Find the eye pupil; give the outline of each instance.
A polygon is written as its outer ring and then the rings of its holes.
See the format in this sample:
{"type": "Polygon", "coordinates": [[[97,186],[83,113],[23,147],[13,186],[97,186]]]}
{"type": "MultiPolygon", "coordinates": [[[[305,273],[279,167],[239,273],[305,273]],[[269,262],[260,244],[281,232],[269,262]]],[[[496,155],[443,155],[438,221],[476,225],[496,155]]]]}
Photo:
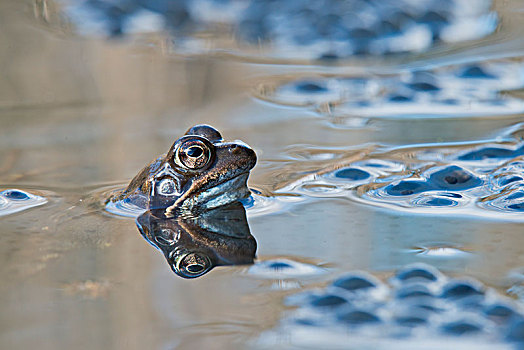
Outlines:
{"type": "Polygon", "coordinates": [[[187,270],[192,273],[198,273],[204,270],[204,266],[203,266],[199,264],[191,264],[186,267],[187,270]]]}
{"type": "Polygon", "coordinates": [[[194,252],[190,252],[190,253],[176,257],[174,266],[175,272],[180,275],[187,278],[192,278],[197,277],[203,274],[213,267],[213,266],[208,256],[194,252]]]}
{"type": "Polygon", "coordinates": [[[201,147],[195,146],[191,146],[193,147],[188,148],[186,152],[186,153],[189,157],[196,158],[200,157],[203,153],[203,151],[201,147]]]}

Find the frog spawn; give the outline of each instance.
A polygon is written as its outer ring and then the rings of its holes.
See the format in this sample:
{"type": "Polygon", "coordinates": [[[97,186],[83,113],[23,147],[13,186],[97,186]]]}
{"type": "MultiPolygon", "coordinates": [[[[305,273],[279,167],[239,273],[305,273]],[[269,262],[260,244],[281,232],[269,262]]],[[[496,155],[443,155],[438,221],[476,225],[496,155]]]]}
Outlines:
{"type": "Polygon", "coordinates": [[[342,167],[335,164],[336,169],[300,179],[284,187],[279,191],[296,193],[316,198],[333,197],[345,197],[359,202],[401,210],[406,210],[415,212],[489,216],[522,221],[524,209],[524,143],[509,144],[487,144],[481,147],[452,151],[435,147],[434,149],[428,148],[421,152],[415,147],[374,153],[372,158],[354,162],[342,167]]]}
{"type": "Polygon", "coordinates": [[[314,276],[323,274],[327,271],[325,269],[312,264],[297,261],[285,258],[280,258],[276,259],[260,260],[248,268],[248,273],[252,276],[260,278],[271,279],[276,279],[301,278],[314,276]]]}
{"type": "Polygon", "coordinates": [[[467,7],[457,0],[416,2],[407,0],[401,0],[393,2],[376,0],[360,1],[339,1],[327,0],[314,2],[304,1],[282,1],[239,0],[231,1],[205,0],[189,1],[185,0],[171,1],[163,0],[151,2],[137,1],[85,1],[71,0],[66,2],[65,11],[75,25],[77,31],[86,35],[105,35],[115,37],[135,33],[160,31],[168,28],[182,38],[182,44],[193,33],[206,30],[214,35],[225,33],[218,28],[226,27],[226,33],[235,32],[239,43],[258,45],[271,41],[272,55],[288,58],[301,58],[330,60],[358,55],[380,55],[402,52],[422,51],[438,43],[477,39],[495,31],[498,16],[490,11],[490,0],[470,0],[467,7]]]}
{"type": "Polygon", "coordinates": [[[443,179],[444,183],[440,186],[430,177],[418,181],[420,185],[416,190],[408,187],[417,181],[407,180],[401,180],[386,186],[382,189],[376,190],[363,194],[363,198],[384,200],[389,201],[394,196],[401,200],[396,203],[404,206],[402,199],[408,198],[408,206],[419,207],[451,207],[455,206],[472,208],[476,212],[478,208],[470,206],[472,204],[482,208],[492,210],[497,212],[516,213],[523,211],[522,205],[524,197],[518,195],[524,186],[524,182],[517,177],[512,177],[515,181],[499,187],[489,187],[489,183],[496,179],[495,174],[491,172],[484,174],[476,174],[453,165],[441,170],[450,173],[443,179]]]}
{"type": "Polygon", "coordinates": [[[47,203],[47,199],[43,197],[24,191],[17,189],[7,189],[0,192],[0,216],[7,215],[18,212],[47,203]]]}
{"type": "Polygon", "coordinates": [[[239,33],[243,39],[254,42],[273,40],[277,52],[279,47],[286,47],[302,57],[328,60],[355,55],[380,55],[398,52],[422,51],[439,42],[478,38],[492,31],[496,23],[496,16],[489,13],[488,1],[472,1],[469,11],[463,8],[458,1],[449,1],[443,6],[442,2],[425,1],[423,6],[411,1],[384,2],[380,1],[332,1],[328,0],[313,3],[305,1],[273,2],[253,1],[245,11],[239,26],[239,33]],[[472,31],[458,31],[464,34],[461,39],[454,30],[465,23],[472,23],[472,31]]]}
{"type": "Polygon", "coordinates": [[[501,61],[476,65],[461,65],[425,71],[416,71],[412,73],[389,76],[374,76],[370,77],[358,76],[309,76],[282,79],[279,84],[261,83],[254,92],[255,96],[278,105],[310,108],[322,115],[341,118],[359,117],[364,118],[405,118],[422,117],[431,118],[439,116],[471,117],[516,114],[524,112],[524,101],[500,91],[520,89],[524,85],[524,66],[520,63],[501,61]]]}
{"type": "Polygon", "coordinates": [[[450,166],[439,167],[423,173],[421,177],[403,179],[394,181],[381,188],[364,193],[363,197],[372,199],[383,200],[389,200],[400,205],[406,205],[416,207],[445,207],[466,206],[470,201],[470,197],[475,195],[474,190],[482,185],[484,181],[480,176],[461,167],[456,165],[448,165],[450,166]],[[409,198],[407,204],[405,198],[409,198]]]}
{"type": "Polygon", "coordinates": [[[336,348],[348,343],[356,348],[367,346],[386,349],[399,348],[438,349],[444,339],[448,345],[475,348],[505,349],[510,345],[524,345],[524,335],[522,331],[524,316],[520,305],[475,280],[447,277],[433,267],[423,264],[415,264],[403,267],[386,283],[364,272],[348,273],[338,278],[323,289],[310,291],[288,297],[287,304],[297,307],[281,323],[279,327],[263,335],[263,342],[268,345],[282,331],[294,346],[305,344],[311,346],[315,344],[324,348],[336,348]]]}

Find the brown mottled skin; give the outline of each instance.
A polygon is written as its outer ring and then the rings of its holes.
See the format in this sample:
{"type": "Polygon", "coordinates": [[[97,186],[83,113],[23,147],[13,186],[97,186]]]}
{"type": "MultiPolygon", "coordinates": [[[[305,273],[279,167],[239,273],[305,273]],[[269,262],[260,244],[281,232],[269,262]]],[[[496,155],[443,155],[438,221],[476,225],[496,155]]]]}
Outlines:
{"type": "Polygon", "coordinates": [[[224,205],[249,196],[249,191],[246,184],[249,173],[256,163],[256,154],[250,147],[240,141],[230,142],[223,141],[221,134],[211,126],[205,125],[196,125],[188,130],[185,134],[172,145],[168,153],[157,158],[139,172],[131,181],[123,192],[110,198],[111,201],[127,200],[144,209],[164,209],[166,213],[183,212],[196,212],[224,205]]]}

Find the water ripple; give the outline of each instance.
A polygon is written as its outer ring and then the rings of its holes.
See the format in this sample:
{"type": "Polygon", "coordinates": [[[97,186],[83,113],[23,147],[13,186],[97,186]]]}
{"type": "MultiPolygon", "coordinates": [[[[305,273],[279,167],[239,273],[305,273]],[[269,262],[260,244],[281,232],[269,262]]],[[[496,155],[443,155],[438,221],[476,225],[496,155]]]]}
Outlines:
{"type": "Polygon", "coordinates": [[[105,205],[105,208],[109,213],[121,216],[127,217],[131,217],[135,218],[142,214],[146,209],[144,206],[140,206],[130,200],[127,199],[123,200],[114,202],[110,201],[105,205]]]}
{"type": "MultiPolygon", "coordinates": [[[[125,185],[119,185],[105,186],[97,189],[89,194],[89,201],[93,202],[96,206],[100,206],[110,213],[119,216],[136,218],[146,210],[147,204],[144,196],[136,196],[123,199],[125,200],[112,201],[108,199],[125,189],[125,185]]],[[[295,194],[288,195],[280,193],[275,196],[270,193],[266,193],[262,194],[258,189],[251,189],[251,196],[241,201],[245,208],[249,217],[254,217],[279,212],[286,206],[292,203],[304,200],[295,194]]]]}

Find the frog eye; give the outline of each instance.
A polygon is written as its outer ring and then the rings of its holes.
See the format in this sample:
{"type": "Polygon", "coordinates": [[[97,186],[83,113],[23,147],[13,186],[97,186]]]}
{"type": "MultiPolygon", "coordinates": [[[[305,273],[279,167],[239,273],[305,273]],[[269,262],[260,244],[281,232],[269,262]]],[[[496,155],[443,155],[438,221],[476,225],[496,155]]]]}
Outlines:
{"type": "Polygon", "coordinates": [[[187,169],[194,170],[200,169],[206,166],[210,161],[212,156],[212,152],[211,147],[202,140],[198,138],[194,138],[186,141],[181,144],[178,148],[175,157],[175,163],[187,169]]]}

